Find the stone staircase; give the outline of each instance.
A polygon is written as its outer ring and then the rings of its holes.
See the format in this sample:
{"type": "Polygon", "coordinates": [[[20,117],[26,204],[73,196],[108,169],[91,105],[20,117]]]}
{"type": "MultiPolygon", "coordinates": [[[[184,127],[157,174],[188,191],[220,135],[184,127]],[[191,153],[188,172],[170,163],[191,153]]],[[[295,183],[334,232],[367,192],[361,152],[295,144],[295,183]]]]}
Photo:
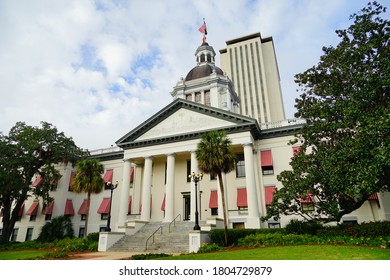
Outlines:
{"type": "Polygon", "coordinates": [[[169,223],[153,222],[147,224],[141,228],[138,232],[133,235],[126,235],[111,247],[108,251],[121,251],[138,252],[161,253],[188,253],[189,249],[189,232],[193,230],[194,223],[187,221],[180,221],[170,225],[170,233],[169,230],[169,223]],[[152,236],[148,241],[146,251],[146,240],[154,233],[154,241],[152,236]]]}

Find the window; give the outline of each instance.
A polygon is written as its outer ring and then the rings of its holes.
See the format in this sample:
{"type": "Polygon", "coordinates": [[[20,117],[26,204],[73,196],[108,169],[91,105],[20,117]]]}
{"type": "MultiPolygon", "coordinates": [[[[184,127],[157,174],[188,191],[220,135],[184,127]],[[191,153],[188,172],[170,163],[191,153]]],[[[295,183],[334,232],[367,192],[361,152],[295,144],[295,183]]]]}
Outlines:
{"type": "Polygon", "coordinates": [[[262,174],[265,175],[270,175],[274,174],[274,170],[273,166],[272,155],[271,150],[267,150],[265,151],[261,151],[261,162],[262,174]]]}
{"type": "Polygon", "coordinates": [[[65,216],[74,216],[74,210],[73,203],[71,199],[67,199],[65,206],[64,213],[65,216]]]}
{"type": "Polygon", "coordinates": [[[86,214],[81,214],[80,217],[81,217],[81,221],[85,221],[86,219],[86,214]]]}
{"type": "Polygon", "coordinates": [[[33,230],[33,228],[28,228],[27,231],[25,241],[29,241],[32,240],[33,230]]]}
{"type": "Polygon", "coordinates": [[[106,232],[107,230],[107,226],[100,226],[99,228],[99,232],[106,232]]]}
{"type": "Polygon", "coordinates": [[[234,223],[232,224],[234,229],[245,229],[245,223],[243,222],[236,222],[238,223],[234,223]]]}
{"type": "Polygon", "coordinates": [[[110,215],[106,213],[102,213],[101,216],[101,220],[108,220],[108,215],[110,215]]]}
{"type": "Polygon", "coordinates": [[[215,216],[218,215],[218,191],[216,190],[211,190],[210,192],[209,207],[211,210],[211,215],[215,216]]]}
{"type": "Polygon", "coordinates": [[[210,95],[210,91],[208,90],[209,91],[205,91],[204,94],[204,104],[208,106],[212,105],[211,104],[210,95]]]}
{"type": "Polygon", "coordinates": [[[281,227],[280,223],[275,221],[276,222],[270,222],[269,220],[268,224],[268,228],[281,228],[281,227]]]}
{"type": "Polygon", "coordinates": [[[356,216],[351,216],[349,217],[343,217],[342,220],[343,224],[347,225],[351,225],[358,224],[358,220],[356,216]]]}
{"type": "Polygon", "coordinates": [[[210,180],[216,180],[217,179],[217,175],[214,175],[210,174],[210,180]]]}
{"type": "Polygon", "coordinates": [[[112,188],[107,184],[105,183],[111,182],[112,184],[113,180],[113,171],[112,169],[110,170],[106,170],[105,174],[104,175],[103,180],[105,184],[104,190],[105,188],[105,190],[109,190],[112,188]]]}
{"type": "Polygon", "coordinates": [[[134,178],[134,169],[135,169],[133,165],[130,170],[130,188],[134,187],[133,186],[134,178]]]}
{"type": "Polygon", "coordinates": [[[301,208],[303,212],[307,212],[314,211],[315,209],[314,205],[313,196],[312,194],[307,194],[305,199],[301,199],[301,208]]]}
{"type": "Polygon", "coordinates": [[[46,205],[43,211],[43,213],[45,216],[45,221],[50,220],[51,220],[54,207],[54,199],[51,201],[50,201],[48,205],[46,205]]]}
{"type": "Polygon", "coordinates": [[[34,221],[36,220],[37,212],[38,214],[39,201],[36,200],[35,202],[34,200],[30,207],[26,213],[27,216],[30,216],[30,221],[34,221]]]}
{"type": "Polygon", "coordinates": [[[264,188],[265,192],[265,202],[266,206],[267,206],[271,205],[273,198],[273,194],[275,193],[276,189],[276,187],[274,186],[267,186],[264,188]]]}
{"type": "Polygon", "coordinates": [[[195,102],[197,103],[201,103],[201,93],[200,92],[196,92],[195,95],[195,102]]]}
{"type": "Polygon", "coordinates": [[[11,242],[15,242],[17,239],[18,232],[18,228],[14,228],[12,232],[10,240],[11,242]]]}
{"type": "Polygon", "coordinates": [[[236,176],[237,178],[241,178],[246,176],[245,171],[245,165],[244,154],[238,154],[236,157],[236,176]]]}
{"type": "Polygon", "coordinates": [[[189,177],[191,174],[191,161],[189,160],[187,160],[187,177],[186,175],[187,179],[187,182],[191,182],[191,178],[189,177]]]}
{"type": "Polygon", "coordinates": [[[237,190],[237,206],[239,210],[247,210],[248,206],[247,199],[247,189],[245,188],[240,188],[238,189],[237,190]]]}
{"type": "Polygon", "coordinates": [[[192,94],[188,94],[184,97],[186,97],[186,100],[192,101],[192,94]]]}
{"type": "Polygon", "coordinates": [[[84,236],[85,228],[83,227],[81,227],[79,228],[79,232],[78,236],[79,238],[83,238],[84,236]]]}
{"type": "Polygon", "coordinates": [[[303,212],[310,212],[315,210],[314,203],[303,203],[302,205],[301,203],[301,208],[303,212]]]}

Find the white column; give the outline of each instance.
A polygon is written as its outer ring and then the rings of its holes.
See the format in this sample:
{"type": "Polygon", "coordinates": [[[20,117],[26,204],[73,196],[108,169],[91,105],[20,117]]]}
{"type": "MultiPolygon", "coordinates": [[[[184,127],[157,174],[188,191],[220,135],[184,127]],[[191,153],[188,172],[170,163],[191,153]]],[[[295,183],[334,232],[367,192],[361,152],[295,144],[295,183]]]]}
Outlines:
{"type": "Polygon", "coordinates": [[[252,144],[244,144],[245,171],[246,175],[247,200],[248,204],[248,223],[247,228],[260,227],[260,221],[259,216],[260,218],[258,207],[258,198],[256,188],[255,178],[254,161],[252,144]]]}
{"type": "Polygon", "coordinates": [[[147,157],[146,159],[145,157],[144,169],[143,180],[142,199],[142,203],[141,220],[144,221],[149,221],[150,219],[151,203],[151,195],[152,173],[152,159],[151,157],[147,157]]]}
{"type": "Polygon", "coordinates": [[[174,182],[175,174],[175,155],[170,153],[167,157],[167,179],[166,184],[165,213],[165,217],[164,221],[167,222],[171,222],[174,218],[174,190],[175,186],[174,182]]]}
{"type": "MultiPolygon", "coordinates": [[[[190,219],[191,221],[195,221],[195,200],[196,196],[195,189],[195,184],[192,180],[191,182],[191,204],[190,219]]],[[[191,172],[195,172],[197,174],[199,173],[198,164],[198,160],[197,162],[195,151],[191,151],[191,172]]],[[[199,200],[198,202],[198,210],[199,208],[199,200]]]]}
{"type": "MultiPolygon", "coordinates": [[[[218,191],[218,218],[224,219],[223,213],[222,196],[220,188],[220,185],[218,176],[217,175],[218,191]]],[[[229,214],[227,210],[229,209],[228,204],[228,188],[227,184],[226,175],[225,173],[222,173],[222,177],[224,188],[225,199],[226,213],[228,221],[229,219],[229,214]]]]}
{"type": "Polygon", "coordinates": [[[125,226],[127,221],[128,207],[129,200],[130,182],[130,175],[131,163],[130,159],[125,159],[124,162],[122,179],[122,183],[120,189],[119,213],[118,218],[118,226],[125,226]]]}

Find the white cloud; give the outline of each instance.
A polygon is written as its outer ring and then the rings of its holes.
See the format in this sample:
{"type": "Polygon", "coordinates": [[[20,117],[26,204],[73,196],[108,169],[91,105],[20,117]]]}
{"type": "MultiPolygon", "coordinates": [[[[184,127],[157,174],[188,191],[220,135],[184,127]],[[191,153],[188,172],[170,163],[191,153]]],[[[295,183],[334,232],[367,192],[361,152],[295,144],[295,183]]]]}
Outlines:
{"type": "Polygon", "coordinates": [[[350,26],[349,15],[365,6],[365,1],[332,0],[326,1],[271,0],[245,1],[234,0],[220,1],[199,0],[189,1],[176,0],[162,1],[155,0],[145,1],[102,1],[52,0],[22,1],[5,0],[0,2],[0,35],[2,39],[0,46],[0,61],[4,64],[0,68],[0,130],[7,134],[10,128],[19,120],[31,125],[39,125],[39,121],[48,121],[73,138],[80,147],[91,149],[107,147],[172,101],[170,93],[180,77],[184,77],[195,64],[194,52],[201,42],[202,35],[197,31],[205,17],[208,28],[208,41],[214,48],[216,52],[225,47],[226,40],[258,32],[264,37],[273,36],[282,82],[282,88],[287,117],[292,117],[296,95],[293,76],[318,62],[322,46],[338,43],[334,30],[350,26]]]}

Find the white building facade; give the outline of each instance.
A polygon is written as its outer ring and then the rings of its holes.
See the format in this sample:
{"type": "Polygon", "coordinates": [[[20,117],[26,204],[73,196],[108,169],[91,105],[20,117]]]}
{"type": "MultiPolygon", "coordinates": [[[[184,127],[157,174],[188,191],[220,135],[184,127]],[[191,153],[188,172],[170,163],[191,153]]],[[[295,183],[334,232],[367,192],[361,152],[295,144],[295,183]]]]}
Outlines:
{"type": "MultiPolygon", "coordinates": [[[[215,65],[215,51],[207,43],[203,43],[196,51],[196,65],[185,78],[178,82],[171,93],[173,101],[150,118],[128,133],[116,142],[117,146],[106,149],[91,151],[91,157],[100,159],[105,169],[104,178],[105,182],[118,182],[118,186],[111,195],[110,189],[103,190],[101,194],[92,194],[89,214],[88,233],[106,231],[109,207],[111,203],[111,230],[117,232],[127,232],[130,225],[135,222],[170,222],[178,217],[184,221],[195,222],[195,201],[198,201],[199,218],[201,224],[214,223],[223,218],[220,189],[217,179],[205,174],[195,193],[195,185],[187,176],[193,172],[199,173],[195,152],[201,133],[213,130],[226,130],[238,159],[235,170],[223,176],[228,214],[228,224],[230,228],[264,228],[285,226],[292,217],[286,216],[277,221],[261,222],[260,217],[265,215],[267,206],[271,201],[274,190],[283,186],[277,180],[277,174],[291,168],[289,164],[295,148],[287,144],[294,134],[303,124],[302,120],[277,120],[284,115],[282,99],[270,102],[267,111],[276,108],[279,112],[266,118],[273,122],[258,122],[258,118],[252,118],[241,113],[242,96],[238,94],[229,77],[215,65]]],[[[16,224],[12,240],[21,241],[36,239],[45,222],[57,216],[66,215],[70,216],[76,236],[83,236],[85,221],[85,194],[72,193],[71,184],[75,169],[70,164],[57,167],[62,175],[57,186],[51,193],[54,202],[43,211],[42,202],[29,198],[19,213],[20,219],[16,224]]],[[[368,222],[390,219],[390,197],[388,193],[375,195],[359,209],[346,217],[346,221],[368,222]]],[[[272,84],[270,79],[267,88],[280,88],[277,78],[272,84]]],[[[266,95],[274,95],[273,90],[259,94],[266,95]]],[[[34,179],[32,184],[38,184],[40,179],[34,179]]]]}

